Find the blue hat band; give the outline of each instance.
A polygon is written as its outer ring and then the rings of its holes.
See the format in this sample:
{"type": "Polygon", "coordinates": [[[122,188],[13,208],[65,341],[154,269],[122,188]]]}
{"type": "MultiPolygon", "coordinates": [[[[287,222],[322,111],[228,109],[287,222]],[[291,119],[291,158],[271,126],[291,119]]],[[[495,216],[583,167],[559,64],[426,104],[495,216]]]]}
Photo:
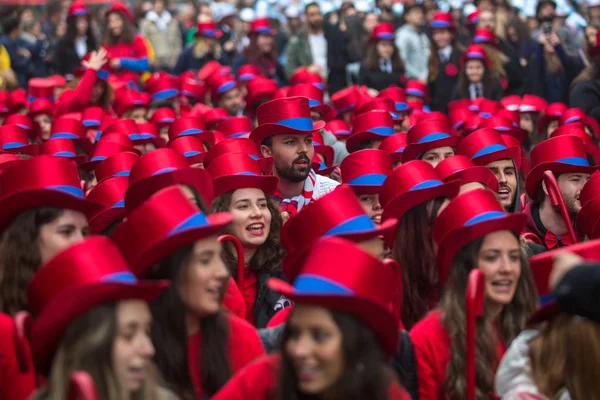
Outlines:
{"type": "Polygon", "coordinates": [[[222,94],[232,89],[236,86],[236,82],[234,81],[229,81],[227,82],[226,82],[220,86],[219,87],[217,91],[218,94],[222,94]]]}
{"type": "Polygon", "coordinates": [[[316,82],[318,83],[313,83],[314,86],[321,90],[324,90],[325,89],[325,85],[324,83],[316,82]]]}
{"type": "Polygon", "coordinates": [[[209,37],[216,37],[217,33],[218,32],[214,29],[203,29],[205,30],[200,30],[199,29],[198,34],[209,37]]]}
{"type": "Polygon", "coordinates": [[[502,211],[488,211],[490,212],[485,212],[470,219],[463,224],[464,227],[470,226],[487,221],[500,218],[505,217],[507,214],[502,211]]]}
{"type": "Polygon", "coordinates": [[[243,137],[247,136],[250,132],[240,132],[238,133],[234,133],[230,135],[227,136],[227,138],[236,138],[243,137]]]}
{"type": "Polygon", "coordinates": [[[67,132],[58,132],[51,135],[50,139],[79,139],[79,137],[75,134],[67,132]]]}
{"type": "Polygon", "coordinates": [[[350,185],[371,186],[381,186],[385,180],[387,176],[386,174],[365,174],[352,179],[346,183],[350,185]]]}
{"type": "Polygon", "coordinates": [[[586,158],[578,157],[568,157],[556,160],[556,162],[561,163],[568,164],[576,166],[590,166],[589,162],[586,158]]]}
{"type": "Polygon", "coordinates": [[[394,35],[393,33],[385,32],[381,32],[383,33],[378,33],[376,36],[377,39],[382,40],[392,40],[394,39],[394,35]]]}
{"type": "Polygon", "coordinates": [[[443,132],[436,132],[428,134],[420,139],[416,142],[418,144],[427,143],[451,137],[451,135],[447,133],[443,132]]]}
{"type": "Polygon", "coordinates": [[[203,228],[209,226],[209,223],[204,213],[200,212],[197,212],[191,216],[170,231],[167,236],[169,236],[189,230],[199,228],[203,228]]]}
{"type": "Polygon", "coordinates": [[[198,134],[203,132],[203,130],[199,128],[190,128],[188,129],[187,129],[178,133],[177,136],[182,136],[198,134]]]}
{"type": "Polygon", "coordinates": [[[156,137],[152,134],[148,133],[141,133],[137,134],[130,134],[129,137],[132,141],[143,140],[145,140],[154,138],[156,137]]]}
{"type": "Polygon", "coordinates": [[[106,159],[108,157],[104,156],[101,156],[101,155],[99,156],[95,156],[90,159],[90,161],[102,161],[106,159]]]}
{"type": "Polygon", "coordinates": [[[468,59],[484,59],[485,57],[485,55],[481,53],[475,52],[467,52],[466,55],[468,59]]]}
{"type": "Polygon", "coordinates": [[[200,98],[197,94],[187,90],[184,90],[182,93],[185,97],[200,98]]]}
{"type": "Polygon", "coordinates": [[[186,157],[191,157],[195,156],[199,154],[201,154],[201,152],[199,151],[187,151],[186,153],[185,151],[183,155],[186,157]]]}
{"type": "Polygon", "coordinates": [[[580,116],[574,116],[565,120],[564,123],[566,124],[582,120],[580,116]]]}
{"type": "Polygon", "coordinates": [[[89,15],[87,11],[88,10],[82,9],[71,12],[73,13],[70,15],[73,16],[85,16],[89,15]]]}
{"type": "Polygon", "coordinates": [[[176,170],[178,168],[172,167],[168,167],[159,170],[153,173],[152,176],[161,175],[159,174],[168,173],[176,170]]]}
{"type": "Polygon", "coordinates": [[[482,112],[478,114],[483,118],[491,118],[492,116],[492,114],[488,112],[482,112]]]}
{"type": "Polygon", "coordinates": [[[394,134],[394,127],[382,126],[380,127],[376,127],[367,129],[368,132],[383,136],[389,136],[394,134]]]}
{"type": "Polygon", "coordinates": [[[19,142],[10,142],[2,145],[2,149],[12,149],[24,147],[26,146],[26,144],[19,142]]]}
{"type": "Polygon", "coordinates": [[[355,293],[348,288],[336,282],[320,276],[308,274],[301,274],[296,279],[294,283],[294,291],[299,294],[316,295],[325,295],[329,294],[334,295],[351,295],[355,293]]]}
{"type": "Polygon", "coordinates": [[[314,129],[313,122],[311,118],[299,117],[297,118],[291,118],[275,122],[274,124],[281,125],[293,129],[304,131],[313,131],[314,129]]]}
{"type": "Polygon", "coordinates": [[[125,177],[129,177],[130,175],[130,170],[126,170],[118,172],[114,174],[113,173],[113,177],[123,176],[125,177]]]}
{"type": "Polygon", "coordinates": [[[406,92],[406,94],[414,96],[423,97],[424,97],[424,92],[420,90],[416,89],[407,89],[406,92]]]}
{"type": "Polygon", "coordinates": [[[432,21],[431,26],[432,28],[436,28],[440,29],[449,28],[451,27],[451,24],[449,22],[445,21],[432,21]]]}
{"type": "Polygon", "coordinates": [[[52,186],[48,187],[48,189],[63,192],[81,199],[84,199],[84,193],[82,189],[78,187],[65,185],[58,185],[56,186],[52,186]]]}
{"type": "Polygon", "coordinates": [[[496,126],[494,129],[498,131],[502,131],[504,132],[512,130],[510,129],[512,128],[501,126],[496,126]]]}
{"type": "Polygon", "coordinates": [[[371,231],[376,229],[376,227],[372,220],[369,216],[365,214],[360,215],[352,218],[331,229],[321,236],[327,237],[328,236],[334,236],[347,234],[362,233],[367,231],[371,231]]]}
{"type": "Polygon", "coordinates": [[[137,283],[137,279],[136,279],[135,275],[130,272],[119,272],[117,273],[109,274],[105,276],[101,279],[101,282],[108,283],[120,283],[133,284],[137,283]]]}
{"type": "Polygon", "coordinates": [[[242,81],[248,81],[253,79],[257,76],[255,74],[251,73],[244,73],[239,76],[239,80],[242,81]]]}
{"type": "Polygon", "coordinates": [[[312,107],[316,107],[321,105],[322,103],[318,100],[309,98],[309,106],[312,107]]]}
{"type": "Polygon", "coordinates": [[[473,40],[474,43],[491,43],[491,40],[489,38],[480,36],[475,36],[473,40]]]}
{"type": "Polygon", "coordinates": [[[485,155],[504,150],[508,149],[507,148],[507,146],[503,144],[493,144],[485,147],[475,153],[471,158],[472,159],[485,155]]]}
{"type": "Polygon", "coordinates": [[[419,190],[426,189],[439,186],[443,184],[443,182],[439,180],[427,180],[419,183],[411,187],[409,191],[419,190]]]}
{"type": "Polygon", "coordinates": [[[152,94],[152,99],[157,100],[163,100],[171,98],[178,96],[179,92],[179,90],[175,89],[164,89],[152,94]]]}
{"type": "Polygon", "coordinates": [[[396,111],[405,111],[409,108],[407,103],[403,102],[396,102],[395,105],[396,111]]]}
{"type": "Polygon", "coordinates": [[[350,133],[350,131],[348,130],[339,130],[332,133],[335,135],[349,135],[350,133]]]}
{"type": "Polygon", "coordinates": [[[256,33],[267,34],[272,34],[272,30],[268,27],[258,27],[254,29],[255,34],[256,33]]]}
{"type": "Polygon", "coordinates": [[[124,200],[121,200],[119,201],[110,207],[111,208],[123,208],[125,205],[124,200]]]}
{"type": "Polygon", "coordinates": [[[340,114],[353,110],[356,106],[356,103],[353,103],[349,105],[340,109],[336,109],[337,113],[340,114]]]}
{"type": "Polygon", "coordinates": [[[164,118],[159,119],[158,123],[167,124],[174,122],[175,119],[174,118],[166,117],[164,118]]]}
{"type": "Polygon", "coordinates": [[[97,78],[103,80],[103,81],[107,81],[109,77],[109,73],[107,70],[101,69],[97,71],[97,78]]]}
{"type": "Polygon", "coordinates": [[[88,119],[82,121],[83,125],[87,127],[91,127],[100,126],[101,124],[102,123],[98,120],[88,119]]]}
{"type": "Polygon", "coordinates": [[[60,157],[75,157],[76,155],[75,153],[68,151],[61,151],[54,153],[53,156],[60,157]]]}

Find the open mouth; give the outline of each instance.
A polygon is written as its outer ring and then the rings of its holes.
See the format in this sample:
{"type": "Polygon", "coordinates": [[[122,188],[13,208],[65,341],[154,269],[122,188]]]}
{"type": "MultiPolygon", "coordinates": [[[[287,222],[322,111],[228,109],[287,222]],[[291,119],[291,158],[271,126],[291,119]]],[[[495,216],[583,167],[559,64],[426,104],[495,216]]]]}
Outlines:
{"type": "Polygon", "coordinates": [[[500,187],[498,191],[498,196],[503,199],[508,199],[510,195],[511,190],[507,187],[500,187]]]}
{"type": "Polygon", "coordinates": [[[496,291],[503,292],[510,292],[513,286],[514,282],[513,280],[509,279],[505,279],[503,280],[497,280],[492,282],[492,285],[496,291]]]}
{"type": "Polygon", "coordinates": [[[251,235],[256,236],[262,236],[264,233],[264,223],[254,223],[246,227],[246,229],[251,235]]]}

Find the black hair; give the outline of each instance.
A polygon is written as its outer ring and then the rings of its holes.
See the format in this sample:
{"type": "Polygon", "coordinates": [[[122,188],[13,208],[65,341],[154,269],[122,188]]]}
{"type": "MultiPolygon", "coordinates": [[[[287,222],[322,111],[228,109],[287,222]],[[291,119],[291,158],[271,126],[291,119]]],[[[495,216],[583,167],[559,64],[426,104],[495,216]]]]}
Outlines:
{"type": "Polygon", "coordinates": [[[2,32],[8,35],[14,31],[14,30],[19,28],[20,21],[19,20],[18,16],[14,15],[11,15],[3,20],[2,23],[2,32]]]}
{"type": "Polygon", "coordinates": [[[320,5],[316,2],[312,2],[308,3],[305,7],[305,13],[307,13],[307,12],[310,7],[314,7],[315,6],[319,8],[320,10],[320,5]]]}

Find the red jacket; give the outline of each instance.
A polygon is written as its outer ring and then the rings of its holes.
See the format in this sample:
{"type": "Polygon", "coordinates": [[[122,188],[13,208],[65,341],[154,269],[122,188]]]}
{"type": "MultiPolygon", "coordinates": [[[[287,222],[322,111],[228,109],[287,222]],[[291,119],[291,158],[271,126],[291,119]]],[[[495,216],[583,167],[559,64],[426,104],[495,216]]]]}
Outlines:
{"type": "Polygon", "coordinates": [[[246,317],[246,305],[243,297],[237,285],[234,280],[230,276],[223,301],[223,306],[230,312],[234,315],[243,319],[246,317]]]}
{"type": "MultiPolygon", "coordinates": [[[[226,400],[241,399],[264,400],[274,399],[277,382],[278,371],[280,370],[281,358],[279,354],[273,354],[259,359],[249,365],[237,374],[218,392],[212,398],[212,400],[226,400]]],[[[396,383],[392,383],[389,388],[390,400],[410,400],[410,397],[396,383]]]]}
{"type": "Polygon", "coordinates": [[[60,116],[64,114],[75,112],[82,112],[89,104],[89,100],[92,94],[93,88],[95,84],[97,76],[97,71],[88,68],[84,73],[77,87],[72,91],[67,91],[61,95],[56,108],[56,116],[60,116]]]}
{"type": "MultiPolygon", "coordinates": [[[[412,328],[410,335],[414,349],[418,380],[419,396],[419,400],[438,400],[447,399],[444,382],[450,357],[450,339],[446,331],[441,322],[441,313],[438,309],[429,314],[412,328]]],[[[501,359],[505,351],[505,346],[499,340],[498,345],[498,359],[501,359]]]]}
{"type": "Polygon", "coordinates": [[[108,53],[109,59],[119,59],[120,63],[120,69],[111,72],[116,76],[124,81],[131,81],[138,83],[141,74],[150,70],[148,50],[145,39],[140,35],[136,35],[132,44],[127,44],[119,42],[111,46],[103,46],[108,53]]]}
{"type": "MultiPolygon", "coordinates": [[[[227,314],[230,327],[228,342],[228,349],[230,360],[231,373],[235,373],[255,359],[265,354],[261,341],[255,328],[243,319],[231,314],[227,314]]],[[[205,396],[201,384],[201,372],[199,362],[201,339],[199,332],[188,337],[188,360],[191,377],[197,394],[197,398],[201,399],[205,396]]]]}
{"type": "Polygon", "coordinates": [[[28,399],[35,390],[35,375],[33,371],[28,373],[22,373],[19,364],[16,351],[15,340],[15,326],[12,318],[5,314],[0,313],[0,399],[21,400],[28,399]]]}

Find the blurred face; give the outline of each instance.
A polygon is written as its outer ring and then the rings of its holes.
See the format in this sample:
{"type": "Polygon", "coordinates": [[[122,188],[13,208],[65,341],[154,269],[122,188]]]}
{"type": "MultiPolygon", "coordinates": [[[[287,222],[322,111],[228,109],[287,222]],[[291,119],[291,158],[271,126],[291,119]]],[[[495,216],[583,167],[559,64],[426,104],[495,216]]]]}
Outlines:
{"type": "Polygon", "coordinates": [[[182,276],[179,283],[179,292],[188,314],[191,318],[196,319],[209,315],[214,315],[219,311],[221,304],[222,297],[226,288],[227,282],[229,277],[229,273],[221,258],[222,247],[216,236],[211,237],[197,241],[194,245],[189,257],[185,262],[186,264],[182,271],[182,276]]]}
{"type": "Polygon", "coordinates": [[[521,113],[520,116],[520,128],[524,129],[526,131],[530,134],[534,132],[534,127],[532,115],[529,113],[521,113]]]}
{"type": "Polygon", "coordinates": [[[437,47],[437,48],[442,49],[446,47],[451,45],[452,39],[452,34],[450,30],[448,29],[434,29],[432,32],[432,36],[433,40],[437,47]]]}
{"type": "Polygon", "coordinates": [[[141,300],[127,300],[119,302],[116,312],[117,326],[117,331],[112,350],[112,363],[117,377],[121,385],[130,392],[135,392],[142,388],[150,362],[155,352],[150,336],[152,317],[147,303],[141,300]]]}
{"type": "Polygon", "coordinates": [[[100,101],[100,99],[104,93],[105,88],[104,84],[105,85],[103,81],[97,80],[94,84],[92,91],[92,95],[90,97],[90,103],[96,103],[100,101]]]}
{"type": "Polygon", "coordinates": [[[394,45],[392,41],[384,40],[379,40],[376,44],[377,52],[379,56],[379,58],[388,59],[388,61],[392,57],[394,50],[394,45]]]}
{"type": "Polygon", "coordinates": [[[581,190],[590,177],[590,174],[576,173],[563,173],[557,178],[557,182],[566,205],[567,209],[572,216],[576,216],[582,207],[579,198],[581,190]]]}
{"type": "Polygon", "coordinates": [[[465,64],[465,70],[466,76],[470,83],[476,84],[481,82],[483,78],[485,71],[484,65],[482,61],[478,60],[468,60],[465,64]]]}
{"type": "Polygon", "coordinates": [[[373,13],[370,13],[365,16],[363,25],[368,32],[370,34],[378,23],[378,19],[377,15],[373,13]]]}
{"type": "Polygon", "coordinates": [[[308,176],[311,170],[311,161],[314,155],[314,149],[312,139],[312,134],[287,134],[283,135],[276,135],[272,137],[272,147],[261,146],[262,156],[272,156],[275,161],[274,172],[279,178],[294,182],[303,182],[308,176]]]}
{"type": "Polygon", "coordinates": [[[120,15],[115,12],[113,12],[109,14],[108,19],[108,29],[111,33],[113,36],[117,37],[121,35],[123,31],[123,28],[124,22],[120,15]]]}
{"type": "Polygon", "coordinates": [[[558,126],[559,123],[558,120],[553,120],[548,123],[547,129],[547,133],[546,138],[549,138],[550,136],[558,126]]]}
{"type": "Polygon", "coordinates": [[[128,112],[126,118],[128,118],[132,119],[137,123],[143,123],[148,122],[146,118],[147,111],[145,108],[139,107],[128,112]]]}
{"type": "Polygon", "coordinates": [[[163,1],[157,0],[154,3],[154,10],[159,16],[165,9],[165,5],[163,1]]]}
{"type": "Polygon", "coordinates": [[[48,115],[39,115],[35,117],[34,116],[34,120],[38,125],[40,129],[40,135],[43,140],[48,140],[50,136],[51,128],[52,121],[50,116],[48,115]]]}
{"type": "Polygon", "coordinates": [[[207,5],[205,3],[200,6],[198,18],[200,20],[197,22],[202,22],[206,21],[214,19],[213,18],[213,16],[211,8],[207,5]],[[203,19],[201,21],[201,18],[205,18],[203,19]]]}
{"type": "Polygon", "coordinates": [[[555,9],[553,5],[549,3],[545,3],[540,9],[538,16],[540,19],[544,19],[549,17],[553,17],[555,12],[555,9]]]}
{"type": "Polygon", "coordinates": [[[510,303],[514,296],[521,273],[521,253],[519,241],[511,232],[506,230],[491,233],[486,236],[478,253],[478,267],[482,272],[485,277],[485,285],[486,301],[494,305],[504,306],[510,303]]]}
{"type": "Polygon", "coordinates": [[[309,27],[313,30],[321,30],[323,22],[323,18],[319,6],[313,5],[306,10],[306,21],[309,27]]]}
{"type": "Polygon", "coordinates": [[[77,17],[76,18],[76,26],[77,34],[80,35],[85,35],[87,32],[89,25],[89,23],[87,17],[83,16],[79,16],[77,17]]]}
{"type": "MultiPolygon", "coordinates": [[[[597,46],[597,36],[596,36],[598,31],[595,27],[588,25],[584,30],[586,38],[588,43],[593,47],[597,46]]],[[[600,11],[600,7],[594,7],[594,9],[596,9],[600,11]]]]}
{"type": "Polygon", "coordinates": [[[410,25],[419,27],[423,25],[425,20],[425,18],[424,13],[422,9],[417,7],[418,8],[414,8],[405,16],[406,20],[410,25]]]}
{"type": "Polygon", "coordinates": [[[440,162],[447,158],[455,155],[455,152],[453,148],[448,146],[444,146],[430,150],[424,153],[420,159],[429,163],[435,168],[440,162]]]}
{"type": "Polygon", "coordinates": [[[383,208],[379,200],[379,194],[362,194],[359,196],[359,200],[365,212],[373,221],[378,227],[381,223],[381,217],[383,212],[383,208]]]}
{"type": "Polygon", "coordinates": [[[368,253],[382,261],[387,255],[387,250],[384,242],[380,237],[375,237],[370,239],[357,243],[359,247],[360,247],[368,253]]]}
{"type": "Polygon", "coordinates": [[[499,184],[499,190],[496,196],[499,202],[505,211],[509,211],[514,203],[517,191],[517,173],[513,161],[510,159],[503,159],[491,163],[487,165],[497,179],[499,184]]]}
{"type": "Polygon", "coordinates": [[[233,192],[229,211],[233,214],[234,220],[230,226],[230,233],[239,239],[244,248],[257,248],[265,242],[270,232],[271,213],[267,205],[267,198],[262,190],[254,188],[237,189],[233,192]]]}
{"type": "Polygon", "coordinates": [[[230,116],[237,116],[242,107],[243,103],[243,99],[239,88],[234,88],[221,95],[219,102],[219,107],[224,109],[228,112],[230,116]]]}
{"type": "Polygon", "coordinates": [[[341,377],[344,371],[343,336],[329,311],[320,307],[300,304],[296,304],[288,322],[289,336],[284,345],[284,350],[292,365],[298,381],[298,388],[303,394],[315,396],[320,395],[324,397],[328,391],[334,387],[341,377]]]}
{"type": "Polygon", "coordinates": [[[48,261],[61,251],[83,240],[89,233],[89,228],[86,216],[81,212],[70,210],[64,210],[60,216],[50,223],[42,225],[39,229],[38,244],[41,257],[42,265],[48,261]]]}
{"type": "Polygon", "coordinates": [[[257,41],[257,46],[260,52],[264,54],[269,53],[272,51],[273,47],[273,38],[271,35],[263,34],[258,34],[256,39],[257,41]]]}
{"type": "Polygon", "coordinates": [[[491,11],[483,11],[481,12],[480,12],[478,24],[478,28],[484,28],[493,31],[495,31],[496,24],[495,17],[494,13],[491,11]]]}

